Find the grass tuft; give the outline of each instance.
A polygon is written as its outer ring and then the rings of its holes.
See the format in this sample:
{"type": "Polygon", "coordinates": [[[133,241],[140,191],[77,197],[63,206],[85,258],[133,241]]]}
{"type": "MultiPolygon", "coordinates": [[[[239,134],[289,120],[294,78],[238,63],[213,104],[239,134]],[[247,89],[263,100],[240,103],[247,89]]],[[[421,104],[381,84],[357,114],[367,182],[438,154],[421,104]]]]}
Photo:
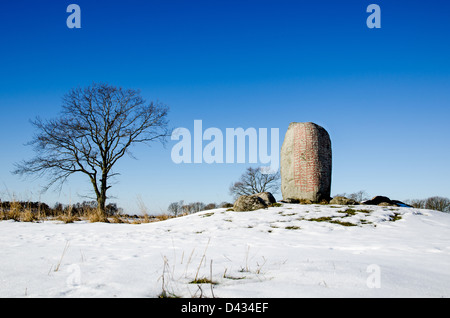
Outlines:
{"type": "Polygon", "coordinates": [[[321,222],[330,222],[332,219],[332,217],[318,217],[320,218],[316,218],[304,219],[308,221],[321,222]]]}
{"type": "Polygon", "coordinates": [[[198,278],[193,280],[188,283],[191,284],[210,284],[214,285],[218,284],[218,283],[209,279],[205,277],[201,278],[198,278]]]}
{"type": "Polygon", "coordinates": [[[329,222],[331,223],[338,224],[344,226],[358,226],[355,224],[350,222],[346,222],[338,220],[333,220],[329,222]]]}
{"type": "Polygon", "coordinates": [[[390,216],[389,222],[390,221],[394,222],[401,219],[402,219],[402,217],[400,213],[394,213],[394,215],[390,216]]]}

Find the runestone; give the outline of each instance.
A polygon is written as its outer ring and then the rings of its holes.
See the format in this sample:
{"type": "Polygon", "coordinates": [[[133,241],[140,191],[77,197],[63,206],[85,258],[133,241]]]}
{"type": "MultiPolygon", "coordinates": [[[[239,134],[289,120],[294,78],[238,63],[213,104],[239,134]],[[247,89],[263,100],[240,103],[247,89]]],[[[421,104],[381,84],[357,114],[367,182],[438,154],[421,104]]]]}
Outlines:
{"type": "Polygon", "coordinates": [[[324,199],[330,200],[331,182],[332,160],[331,141],[328,132],[322,127],[313,123],[300,123],[294,122],[289,125],[281,150],[280,156],[281,170],[281,187],[283,199],[309,200],[313,202],[319,202],[324,199]]]}

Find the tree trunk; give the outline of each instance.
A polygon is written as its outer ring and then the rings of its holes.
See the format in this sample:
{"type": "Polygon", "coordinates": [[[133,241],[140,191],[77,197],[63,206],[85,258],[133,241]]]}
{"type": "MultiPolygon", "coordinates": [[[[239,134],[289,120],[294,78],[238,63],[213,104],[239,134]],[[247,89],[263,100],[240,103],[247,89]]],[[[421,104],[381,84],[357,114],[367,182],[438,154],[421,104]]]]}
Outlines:
{"type": "Polygon", "coordinates": [[[102,179],[100,181],[101,185],[100,186],[100,190],[97,194],[98,213],[101,220],[101,221],[105,221],[107,220],[106,209],[106,200],[107,198],[106,193],[108,188],[107,185],[107,173],[104,172],[102,175],[102,179]]]}
{"type": "Polygon", "coordinates": [[[106,194],[105,196],[102,192],[98,198],[97,197],[98,208],[99,214],[105,217],[106,217],[106,194]]]}

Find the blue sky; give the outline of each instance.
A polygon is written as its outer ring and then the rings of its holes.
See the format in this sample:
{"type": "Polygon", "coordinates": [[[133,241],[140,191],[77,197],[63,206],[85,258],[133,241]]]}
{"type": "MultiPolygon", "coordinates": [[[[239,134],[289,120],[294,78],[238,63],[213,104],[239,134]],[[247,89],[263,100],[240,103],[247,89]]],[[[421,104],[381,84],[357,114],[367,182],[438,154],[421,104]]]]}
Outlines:
{"type": "MultiPolygon", "coordinates": [[[[84,176],[74,176],[60,192],[51,191],[41,195],[39,190],[46,180],[23,180],[11,174],[14,162],[33,157],[32,149],[23,145],[32,138],[34,131],[28,120],[36,117],[51,118],[59,113],[62,96],[72,88],[99,82],[140,90],[147,100],[157,100],[170,106],[169,119],[172,127],[185,127],[193,131],[194,120],[202,119],[204,129],[215,126],[225,132],[225,128],[280,128],[280,146],[289,123],[312,121],[324,127],[331,136],[333,152],[332,194],[364,190],[372,195],[386,195],[394,199],[423,198],[434,195],[450,196],[450,36],[449,3],[442,1],[364,1],[360,0],[326,1],[232,1],[133,0],[123,1],[9,1],[3,1],[0,10],[0,107],[1,111],[0,140],[0,198],[7,201],[14,194],[18,199],[69,203],[83,200],[79,195],[90,194],[90,185],[84,176]],[[373,2],[381,7],[381,29],[368,29],[366,7],[373,2]],[[81,7],[81,29],[68,29],[66,8],[73,2],[81,7]]],[[[165,148],[158,144],[135,147],[133,152],[137,159],[125,158],[115,168],[120,174],[110,193],[128,212],[135,213],[139,196],[152,213],[164,212],[170,202],[181,200],[211,202],[231,201],[227,188],[236,180],[249,164],[174,164],[169,154],[175,142],[169,141],[165,148]]]]}

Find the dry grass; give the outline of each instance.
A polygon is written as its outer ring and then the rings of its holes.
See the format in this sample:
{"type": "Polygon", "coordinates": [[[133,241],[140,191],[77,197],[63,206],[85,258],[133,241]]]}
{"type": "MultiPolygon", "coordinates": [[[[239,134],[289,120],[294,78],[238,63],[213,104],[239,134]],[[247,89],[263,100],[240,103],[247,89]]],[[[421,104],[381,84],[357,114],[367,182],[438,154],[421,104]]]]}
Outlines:
{"type": "Polygon", "coordinates": [[[145,205],[142,198],[138,197],[137,203],[139,212],[139,215],[132,215],[120,213],[120,209],[112,215],[105,215],[98,210],[92,202],[86,202],[67,205],[57,204],[52,208],[46,204],[41,202],[23,201],[17,200],[15,196],[11,195],[11,200],[3,202],[0,199],[0,221],[11,220],[18,222],[32,222],[59,221],[65,223],[72,223],[81,221],[94,223],[99,222],[108,223],[139,224],[163,221],[173,218],[187,215],[189,213],[179,214],[177,216],[166,214],[162,214],[154,216],[149,214],[149,210],[145,205]]]}
{"type": "Polygon", "coordinates": [[[91,213],[89,213],[88,218],[88,220],[92,223],[100,222],[104,222],[108,223],[109,221],[107,217],[97,209],[92,209],[91,213]]]}
{"type": "Polygon", "coordinates": [[[26,209],[20,213],[21,221],[24,222],[34,222],[38,220],[38,216],[32,213],[30,209],[26,209]]]}
{"type": "MultiPolygon", "coordinates": [[[[147,213],[144,213],[140,215],[116,214],[111,216],[105,216],[96,208],[90,208],[86,207],[82,209],[74,210],[72,204],[62,209],[54,209],[50,211],[44,211],[40,209],[40,205],[37,207],[31,208],[27,202],[20,202],[16,200],[12,200],[11,202],[5,203],[0,202],[0,221],[7,220],[12,220],[18,222],[33,222],[56,221],[60,221],[64,223],[72,223],[80,221],[87,221],[92,223],[99,222],[110,223],[139,224],[155,222],[167,220],[175,217],[175,216],[167,214],[152,216],[147,213]]],[[[179,217],[187,215],[187,213],[176,216],[178,216],[179,217]]]]}
{"type": "Polygon", "coordinates": [[[30,207],[23,207],[21,203],[17,201],[13,200],[15,201],[10,202],[9,209],[5,209],[1,208],[0,211],[0,220],[13,220],[19,222],[33,222],[38,220],[39,219],[39,215],[37,213],[33,213],[30,207]]]}

